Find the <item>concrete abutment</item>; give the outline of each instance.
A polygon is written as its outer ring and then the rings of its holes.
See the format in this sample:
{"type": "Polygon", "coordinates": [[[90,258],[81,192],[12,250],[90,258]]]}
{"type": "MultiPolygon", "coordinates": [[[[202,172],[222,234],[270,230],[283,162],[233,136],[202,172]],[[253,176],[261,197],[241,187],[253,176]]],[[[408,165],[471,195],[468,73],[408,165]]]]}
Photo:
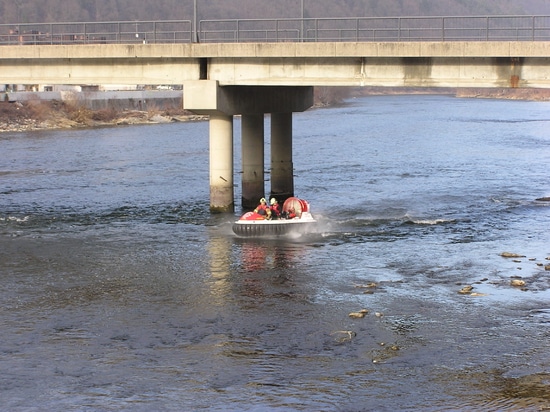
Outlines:
{"type": "Polygon", "coordinates": [[[212,211],[219,212],[234,211],[233,115],[242,115],[242,207],[248,209],[257,205],[259,199],[265,196],[265,183],[264,147],[265,143],[264,118],[266,113],[271,113],[271,187],[269,193],[280,201],[294,195],[292,147],[292,113],[306,110],[313,105],[313,86],[232,86],[220,87],[217,81],[201,80],[184,83],[184,109],[200,114],[209,115],[210,145],[210,207],[212,211]]]}

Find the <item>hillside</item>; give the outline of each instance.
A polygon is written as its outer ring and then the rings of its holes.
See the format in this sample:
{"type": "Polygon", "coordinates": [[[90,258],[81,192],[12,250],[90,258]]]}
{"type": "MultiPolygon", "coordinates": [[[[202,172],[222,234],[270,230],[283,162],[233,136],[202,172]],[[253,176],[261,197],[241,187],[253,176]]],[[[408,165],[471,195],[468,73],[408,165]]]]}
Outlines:
{"type": "Polygon", "coordinates": [[[198,19],[245,18],[297,18],[301,16],[301,4],[304,4],[304,16],[311,18],[320,17],[381,16],[450,15],[488,15],[541,14],[550,15],[550,1],[546,0],[369,0],[360,1],[352,0],[191,0],[96,0],[92,1],[80,0],[43,0],[39,2],[31,0],[0,0],[0,24],[51,22],[89,21],[176,20],[193,19],[193,4],[197,4],[198,19]]]}

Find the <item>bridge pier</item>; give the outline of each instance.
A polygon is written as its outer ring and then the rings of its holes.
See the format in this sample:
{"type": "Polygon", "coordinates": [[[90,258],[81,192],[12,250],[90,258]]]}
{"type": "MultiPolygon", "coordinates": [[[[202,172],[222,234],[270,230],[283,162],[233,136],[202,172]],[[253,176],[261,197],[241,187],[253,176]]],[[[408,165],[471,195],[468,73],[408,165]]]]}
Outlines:
{"type": "Polygon", "coordinates": [[[233,117],[228,115],[220,114],[211,114],[209,120],[210,188],[210,207],[212,211],[220,212],[233,211],[234,206],[233,187],[234,178],[233,161],[233,117]]]}
{"type": "Polygon", "coordinates": [[[232,115],[242,114],[242,208],[251,208],[257,205],[258,199],[265,196],[264,177],[264,113],[271,113],[271,187],[270,194],[281,200],[294,195],[292,151],[292,113],[308,109],[313,103],[313,86],[219,86],[217,81],[209,80],[189,81],[184,84],[184,109],[210,116],[210,209],[215,212],[233,211],[234,207],[233,174],[233,128],[232,115]]]}
{"type": "Polygon", "coordinates": [[[258,203],[259,198],[264,197],[264,114],[246,114],[242,116],[242,206],[247,209],[254,208],[258,203]]]}
{"type": "Polygon", "coordinates": [[[292,155],[293,149],[292,120],[292,113],[271,113],[271,196],[275,197],[280,201],[288,198],[294,196],[293,159],[292,155]]]}

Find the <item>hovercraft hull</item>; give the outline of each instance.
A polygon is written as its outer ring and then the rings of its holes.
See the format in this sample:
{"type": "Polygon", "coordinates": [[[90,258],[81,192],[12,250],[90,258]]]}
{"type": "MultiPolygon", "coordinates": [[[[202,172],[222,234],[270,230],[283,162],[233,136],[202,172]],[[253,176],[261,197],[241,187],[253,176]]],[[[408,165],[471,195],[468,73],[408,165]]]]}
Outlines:
{"type": "Polygon", "coordinates": [[[286,236],[294,234],[302,234],[310,232],[313,226],[316,222],[313,218],[305,220],[300,219],[292,220],[277,220],[271,221],[267,220],[251,221],[238,221],[234,223],[232,229],[235,234],[242,237],[275,237],[286,236]]]}

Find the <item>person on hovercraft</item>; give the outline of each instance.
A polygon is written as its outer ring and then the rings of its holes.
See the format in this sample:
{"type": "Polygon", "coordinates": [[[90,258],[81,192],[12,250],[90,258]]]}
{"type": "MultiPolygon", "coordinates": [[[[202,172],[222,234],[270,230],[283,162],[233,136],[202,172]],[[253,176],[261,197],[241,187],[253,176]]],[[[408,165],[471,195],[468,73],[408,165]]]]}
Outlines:
{"type": "Polygon", "coordinates": [[[294,208],[291,208],[287,213],[287,219],[293,219],[297,216],[294,208]]]}
{"type": "Polygon", "coordinates": [[[271,214],[274,219],[279,219],[281,216],[281,210],[276,198],[271,198],[270,203],[271,214]]]}
{"type": "Polygon", "coordinates": [[[271,218],[271,210],[269,206],[268,206],[265,198],[260,198],[260,203],[254,210],[255,213],[266,216],[267,220],[271,218]]]}

